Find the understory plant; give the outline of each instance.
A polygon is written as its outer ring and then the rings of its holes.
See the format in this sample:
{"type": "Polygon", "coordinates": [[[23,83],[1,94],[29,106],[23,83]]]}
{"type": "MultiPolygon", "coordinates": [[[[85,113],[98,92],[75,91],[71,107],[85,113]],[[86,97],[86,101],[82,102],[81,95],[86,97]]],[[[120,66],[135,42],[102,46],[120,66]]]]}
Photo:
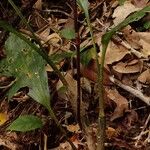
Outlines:
{"type": "MultiPolygon", "coordinates": [[[[34,33],[24,17],[16,6],[12,0],[8,0],[17,13],[28,28],[32,33],[32,37],[36,40],[37,44],[32,43],[29,39],[22,34],[7,23],[1,20],[0,21],[0,27],[5,30],[10,32],[9,36],[5,43],[5,49],[7,57],[0,62],[0,67],[2,68],[0,71],[0,75],[12,76],[15,77],[15,82],[11,87],[8,93],[8,99],[10,100],[13,95],[22,87],[28,87],[29,91],[28,95],[37,102],[41,104],[48,110],[51,117],[56,123],[66,138],[67,139],[66,133],[60,124],[53,111],[50,103],[51,97],[50,92],[48,86],[48,81],[47,74],[45,69],[45,65],[49,64],[58,75],[63,84],[67,87],[67,83],[65,79],[61,73],[57,68],[55,64],[44,51],[40,43],[34,34],[34,33]]],[[[83,128],[82,124],[82,120],[80,114],[80,99],[81,95],[80,90],[80,55],[81,51],[80,42],[78,22],[78,15],[77,10],[78,6],[83,10],[86,19],[87,25],[90,31],[91,38],[93,45],[93,49],[95,53],[95,57],[97,64],[97,73],[98,79],[97,79],[99,95],[99,115],[98,119],[97,150],[104,150],[105,134],[105,130],[106,126],[105,121],[104,105],[103,82],[103,72],[104,68],[105,56],[108,44],[114,34],[132,22],[140,20],[146,13],[150,11],[150,6],[148,6],[126,18],[124,21],[104,34],[101,41],[102,47],[101,54],[102,52],[101,64],[99,64],[95,41],[92,26],[90,22],[89,11],[89,5],[88,0],[74,0],[74,29],[68,32],[64,30],[62,34],[69,38],[67,39],[75,39],[76,43],[77,59],[77,72],[78,76],[77,81],[78,94],[77,107],[77,119],[79,123],[81,128],[83,128]]],[[[42,121],[37,116],[31,115],[24,115],[26,116],[21,116],[11,124],[8,128],[8,130],[11,130],[24,132],[37,129],[42,127],[42,121]],[[26,125],[24,128],[21,126],[26,125]]],[[[73,148],[76,149],[74,145],[69,141],[73,148]]]]}

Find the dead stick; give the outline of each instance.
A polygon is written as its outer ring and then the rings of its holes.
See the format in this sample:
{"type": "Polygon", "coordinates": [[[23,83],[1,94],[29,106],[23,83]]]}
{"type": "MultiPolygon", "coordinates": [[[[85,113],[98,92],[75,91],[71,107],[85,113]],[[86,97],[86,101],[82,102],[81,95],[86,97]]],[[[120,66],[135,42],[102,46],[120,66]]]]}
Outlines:
{"type": "Polygon", "coordinates": [[[120,81],[116,79],[112,76],[109,77],[109,78],[111,82],[112,82],[122,88],[135,96],[140,99],[148,105],[150,105],[150,97],[148,97],[144,95],[142,95],[144,94],[140,92],[140,91],[133,88],[129,86],[122,84],[120,81]]]}

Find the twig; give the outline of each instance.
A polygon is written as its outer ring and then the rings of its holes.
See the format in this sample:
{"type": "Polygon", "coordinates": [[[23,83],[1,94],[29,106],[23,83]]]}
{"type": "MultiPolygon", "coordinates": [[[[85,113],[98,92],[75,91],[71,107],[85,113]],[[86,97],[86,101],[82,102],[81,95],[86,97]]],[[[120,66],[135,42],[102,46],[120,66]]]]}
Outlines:
{"type": "Polygon", "coordinates": [[[112,82],[122,88],[135,96],[144,102],[148,105],[150,105],[150,97],[148,97],[144,95],[142,95],[144,94],[140,92],[140,91],[133,88],[129,86],[125,85],[118,80],[116,79],[112,76],[109,77],[109,78],[111,82],[112,82]]]}
{"type": "Polygon", "coordinates": [[[4,137],[4,135],[1,135],[0,138],[0,145],[8,148],[12,150],[22,149],[23,147],[23,146],[10,140],[11,139],[8,139],[12,137],[6,137],[8,136],[4,137]]]}
{"type": "Polygon", "coordinates": [[[51,13],[61,13],[69,17],[70,17],[70,14],[61,10],[55,9],[49,9],[45,10],[41,10],[44,12],[51,13]]]}
{"type": "Polygon", "coordinates": [[[145,58],[145,56],[141,53],[133,48],[131,48],[133,47],[128,44],[130,43],[126,43],[128,42],[122,40],[119,36],[115,35],[112,39],[118,42],[123,46],[126,48],[132,53],[139,58],[145,58]]]}
{"type": "Polygon", "coordinates": [[[145,141],[144,142],[145,145],[147,145],[145,144],[150,142],[150,126],[148,130],[148,135],[145,141]]]}
{"type": "Polygon", "coordinates": [[[150,113],[149,116],[147,118],[142,130],[138,137],[136,143],[135,144],[136,148],[138,144],[140,139],[141,139],[142,136],[144,131],[146,128],[150,120],[150,113]]]}

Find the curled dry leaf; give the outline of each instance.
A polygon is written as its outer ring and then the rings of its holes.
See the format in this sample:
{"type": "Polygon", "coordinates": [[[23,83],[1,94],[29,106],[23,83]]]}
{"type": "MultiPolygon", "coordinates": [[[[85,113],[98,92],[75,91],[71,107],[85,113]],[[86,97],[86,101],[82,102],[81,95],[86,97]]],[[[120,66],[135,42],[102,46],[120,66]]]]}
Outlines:
{"type": "MultiPolygon", "coordinates": [[[[70,72],[68,72],[65,76],[65,78],[68,84],[68,88],[64,91],[65,90],[61,91],[62,88],[63,90],[63,85],[61,81],[59,80],[57,84],[57,88],[56,86],[58,92],[58,96],[63,99],[68,100],[71,104],[72,108],[74,112],[74,113],[78,113],[76,112],[77,110],[77,104],[76,106],[77,100],[77,83],[75,79],[74,80],[70,72]]],[[[81,109],[82,107],[81,112],[81,116],[84,116],[85,114],[86,105],[81,101],[81,109]]]]}
{"type": "Polygon", "coordinates": [[[117,44],[119,45],[114,44],[112,41],[110,41],[106,52],[105,63],[107,64],[111,64],[115,62],[120,61],[125,55],[129,53],[129,51],[121,45],[117,44]]]}
{"type": "Polygon", "coordinates": [[[139,42],[140,40],[140,38],[138,34],[135,30],[132,29],[130,25],[129,25],[122,30],[122,31],[125,39],[129,45],[133,48],[137,50],[137,49],[141,49],[142,46],[141,45],[139,42]]]}
{"type": "Polygon", "coordinates": [[[139,38],[140,36],[140,41],[139,42],[141,45],[142,46],[141,53],[146,57],[150,56],[150,32],[138,32],[139,38]]]}
{"type": "Polygon", "coordinates": [[[150,84],[150,69],[148,69],[141,74],[140,75],[138,78],[138,82],[139,81],[144,84],[150,84]]]}
{"type": "Polygon", "coordinates": [[[132,4],[130,3],[132,2],[127,1],[123,4],[125,5],[118,6],[115,10],[112,17],[115,18],[114,21],[113,20],[115,26],[116,26],[124,20],[127,16],[136,11],[140,10],[141,9],[136,7],[132,4]]]}
{"type": "Polygon", "coordinates": [[[120,62],[113,66],[113,69],[117,72],[126,74],[127,73],[136,73],[141,71],[143,66],[143,62],[139,60],[137,61],[138,60],[133,60],[129,62],[120,62]]]}
{"type": "Polygon", "coordinates": [[[128,109],[128,102],[126,98],[120,95],[118,91],[115,89],[114,90],[110,89],[108,90],[106,90],[108,98],[114,101],[116,104],[117,105],[111,118],[111,122],[112,121],[118,118],[123,116],[124,112],[126,112],[128,109]]]}
{"type": "Polygon", "coordinates": [[[58,96],[63,99],[70,101],[71,104],[74,111],[75,113],[77,109],[76,108],[77,94],[77,84],[76,79],[75,81],[70,73],[67,73],[64,78],[65,78],[68,84],[68,88],[67,91],[64,91],[66,92],[59,90],[62,89],[63,85],[61,81],[59,80],[57,84],[57,86],[58,96]]]}

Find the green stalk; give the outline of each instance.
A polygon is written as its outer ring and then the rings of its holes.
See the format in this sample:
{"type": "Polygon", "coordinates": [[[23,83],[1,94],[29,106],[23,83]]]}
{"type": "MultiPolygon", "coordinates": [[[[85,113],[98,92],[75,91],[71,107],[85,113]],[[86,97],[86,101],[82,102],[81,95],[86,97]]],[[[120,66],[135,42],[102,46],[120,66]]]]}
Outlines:
{"type": "MultiPolygon", "coordinates": [[[[99,108],[98,125],[99,125],[97,137],[97,141],[98,145],[97,146],[97,150],[104,150],[105,133],[105,118],[104,107],[104,103],[103,86],[103,61],[101,65],[99,63],[98,58],[98,54],[96,50],[96,46],[94,37],[92,27],[90,21],[90,19],[88,9],[88,2],[89,1],[85,0],[84,1],[78,0],[79,4],[83,10],[85,14],[86,19],[88,27],[89,27],[91,38],[93,45],[94,51],[95,49],[95,53],[97,68],[97,74],[98,78],[97,78],[99,98],[99,108]]],[[[102,52],[102,60],[106,59],[105,58],[105,56],[102,52]]]]}
{"type": "Polygon", "coordinates": [[[104,53],[102,51],[102,61],[100,66],[98,59],[98,57],[99,59],[98,54],[96,50],[96,46],[94,37],[93,32],[91,25],[89,21],[89,19],[87,19],[87,23],[89,27],[90,31],[91,39],[92,39],[93,47],[95,51],[96,60],[97,68],[97,81],[98,85],[99,101],[99,109],[98,124],[99,128],[98,129],[97,141],[98,145],[97,146],[97,150],[104,150],[105,148],[104,149],[105,135],[105,127],[106,129],[105,120],[104,106],[104,102],[103,85],[103,75],[104,69],[103,69],[105,57],[104,53]]]}

